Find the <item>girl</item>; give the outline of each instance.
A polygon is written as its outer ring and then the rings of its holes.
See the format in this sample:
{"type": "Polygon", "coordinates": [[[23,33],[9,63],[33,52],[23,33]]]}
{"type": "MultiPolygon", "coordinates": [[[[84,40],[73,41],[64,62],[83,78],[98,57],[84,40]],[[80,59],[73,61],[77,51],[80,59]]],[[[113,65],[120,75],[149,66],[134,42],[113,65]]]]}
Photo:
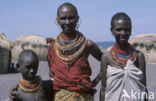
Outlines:
{"type": "Polygon", "coordinates": [[[144,96],[142,95],[138,95],[138,93],[142,92],[147,93],[145,92],[146,82],[146,67],[145,58],[142,52],[135,50],[128,42],[128,40],[131,34],[131,29],[132,27],[131,20],[127,14],[123,13],[117,13],[112,17],[111,24],[111,31],[113,35],[115,38],[116,42],[112,48],[111,47],[110,51],[102,56],[101,67],[101,71],[102,75],[101,77],[102,83],[101,81],[102,86],[100,96],[100,100],[103,101],[142,101],[144,100],[144,96]],[[131,95],[133,91],[137,93],[135,97],[131,95]]]}

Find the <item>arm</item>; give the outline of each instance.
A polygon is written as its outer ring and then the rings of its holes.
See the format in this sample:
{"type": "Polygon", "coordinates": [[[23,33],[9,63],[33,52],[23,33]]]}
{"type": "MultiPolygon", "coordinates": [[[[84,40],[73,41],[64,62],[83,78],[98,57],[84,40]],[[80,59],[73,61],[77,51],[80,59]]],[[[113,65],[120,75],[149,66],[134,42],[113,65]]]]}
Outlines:
{"type": "Polygon", "coordinates": [[[52,100],[53,96],[52,91],[53,93],[52,86],[53,86],[52,82],[53,84],[52,80],[47,80],[43,81],[43,89],[45,90],[46,98],[47,96],[47,101],[54,101],[52,100]]]}
{"type": "MultiPolygon", "coordinates": [[[[99,61],[101,61],[101,58],[103,53],[102,52],[96,44],[90,40],[87,40],[88,43],[87,43],[89,47],[89,52],[90,50],[91,55],[99,61]]],[[[98,84],[101,78],[101,71],[92,82],[94,88],[97,84],[98,84]]]]}
{"type": "Polygon", "coordinates": [[[108,61],[107,54],[105,54],[102,56],[101,63],[101,72],[100,70],[101,74],[101,83],[100,96],[100,101],[105,101],[105,93],[106,83],[106,79],[107,67],[108,61]]]}
{"type": "Polygon", "coordinates": [[[18,89],[18,85],[14,86],[13,86],[10,91],[9,97],[10,99],[10,101],[16,101],[18,99],[16,99],[18,94],[17,93],[18,89]]]}
{"type": "Polygon", "coordinates": [[[50,44],[50,46],[48,50],[48,56],[47,57],[49,69],[49,77],[53,77],[54,75],[50,68],[52,66],[53,62],[51,54],[52,49],[54,44],[54,40],[52,38],[48,38],[46,39],[48,44],[49,42],[50,44]]]}
{"type": "MultiPolygon", "coordinates": [[[[143,77],[142,84],[146,87],[147,87],[146,82],[146,64],[144,54],[142,52],[138,52],[137,57],[138,55],[138,68],[140,68],[141,69],[143,73],[143,77]]],[[[148,99],[145,99],[145,101],[148,101],[148,99]]],[[[147,90],[146,88],[146,92],[149,92],[147,90]]]]}
{"type": "Polygon", "coordinates": [[[100,73],[95,77],[96,78],[92,81],[93,87],[97,87],[96,86],[99,82],[101,79],[101,73],[102,75],[101,70],[100,73]]]}
{"type": "Polygon", "coordinates": [[[142,52],[138,52],[138,68],[140,68],[143,72],[143,79],[142,83],[146,86],[146,64],[144,54],[142,52]]]}
{"type": "Polygon", "coordinates": [[[51,66],[53,62],[52,57],[51,59],[50,48],[48,51],[48,60],[49,72],[49,77],[53,77],[54,75],[50,68],[51,68],[51,66]]]}
{"type": "Polygon", "coordinates": [[[101,61],[101,58],[103,53],[102,52],[96,44],[90,40],[86,40],[88,41],[89,50],[92,56],[98,60],[99,61],[101,61]]]}

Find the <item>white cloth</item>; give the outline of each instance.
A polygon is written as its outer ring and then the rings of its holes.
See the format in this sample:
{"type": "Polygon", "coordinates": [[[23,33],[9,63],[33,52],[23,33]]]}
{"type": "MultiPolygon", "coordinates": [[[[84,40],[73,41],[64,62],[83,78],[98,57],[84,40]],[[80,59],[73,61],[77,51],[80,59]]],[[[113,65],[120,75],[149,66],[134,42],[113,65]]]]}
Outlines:
{"type": "Polygon", "coordinates": [[[108,65],[106,77],[107,77],[106,89],[105,94],[105,101],[143,101],[143,91],[145,94],[145,87],[141,82],[141,81],[143,78],[143,73],[140,69],[136,67],[132,61],[128,60],[127,63],[127,64],[124,68],[120,68],[112,67],[109,65],[108,65]]]}

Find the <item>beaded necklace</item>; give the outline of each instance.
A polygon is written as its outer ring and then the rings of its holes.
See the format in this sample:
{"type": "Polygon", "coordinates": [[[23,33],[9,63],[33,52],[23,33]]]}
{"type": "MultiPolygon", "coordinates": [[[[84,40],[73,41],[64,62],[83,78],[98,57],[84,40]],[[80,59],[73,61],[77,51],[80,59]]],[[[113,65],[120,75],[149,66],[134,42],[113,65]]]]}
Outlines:
{"type": "Polygon", "coordinates": [[[40,77],[38,76],[37,76],[34,82],[27,81],[22,78],[20,80],[18,85],[20,90],[24,92],[24,93],[33,94],[41,91],[42,87],[42,81],[40,77]]]}
{"type": "Polygon", "coordinates": [[[110,54],[112,58],[116,63],[122,67],[125,67],[127,63],[127,62],[129,59],[133,61],[136,59],[136,53],[134,49],[130,44],[128,48],[126,51],[122,51],[118,49],[117,48],[116,44],[115,44],[110,51],[110,54]]]}
{"type": "Polygon", "coordinates": [[[67,65],[66,66],[68,71],[69,66],[71,66],[73,62],[75,62],[83,51],[85,47],[85,38],[82,34],[78,33],[77,33],[76,37],[69,43],[65,45],[64,44],[63,42],[66,42],[61,38],[59,37],[61,37],[60,34],[56,37],[56,40],[54,46],[54,50],[56,54],[63,63],[67,65]]]}

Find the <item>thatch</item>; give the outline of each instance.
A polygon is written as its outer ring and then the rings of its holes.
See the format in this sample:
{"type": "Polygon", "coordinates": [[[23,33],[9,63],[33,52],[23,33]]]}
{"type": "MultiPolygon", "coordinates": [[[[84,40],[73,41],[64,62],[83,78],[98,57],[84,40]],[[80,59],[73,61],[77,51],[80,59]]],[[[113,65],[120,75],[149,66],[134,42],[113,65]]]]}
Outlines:
{"type": "Polygon", "coordinates": [[[139,35],[134,37],[129,40],[130,43],[136,47],[138,46],[142,47],[146,47],[147,50],[149,50],[153,48],[155,48],[156,50],[156,34],[141,34],[143,35],[139,35]]]}
{"type": "Polygon", "coordinates": [[[10,50],[12,46],[12,42],[11,44],[10,40],[8,40],[4,33],[1,33],[0,31],[0,47],[5,48],[10,50]]]}
{"type": "Polygon", "coordinates": [[[12,55],[12,59],[17,61],[20,53],[22,53],[20,52],[26,49],[30,49],[34,51],[38,56],[41,61],[45,61],[47,60],[48,46],[46,42],[46,39],[43,37],[38,35],[32,34],[28,35],[23,35],[18,38],[13,42],[13,46],[12,53],[13,53],[12,55]]]}
{"type": "Polygon", "coordinates": [[[0,33],[0,73],[5,72],[7,72],[11,62],[11,48],[12,44],[7,38],[5,35],[6,34],[0,33]]]}
{"type": "Polygon", "coordinates": [[[138,50],[142,51],[144,53],[146,60],[147,63],[156,63],[156,34],[141,34],[143,35],[139,35],[134,37],[129,40],[130,43],[138,50]]]}

